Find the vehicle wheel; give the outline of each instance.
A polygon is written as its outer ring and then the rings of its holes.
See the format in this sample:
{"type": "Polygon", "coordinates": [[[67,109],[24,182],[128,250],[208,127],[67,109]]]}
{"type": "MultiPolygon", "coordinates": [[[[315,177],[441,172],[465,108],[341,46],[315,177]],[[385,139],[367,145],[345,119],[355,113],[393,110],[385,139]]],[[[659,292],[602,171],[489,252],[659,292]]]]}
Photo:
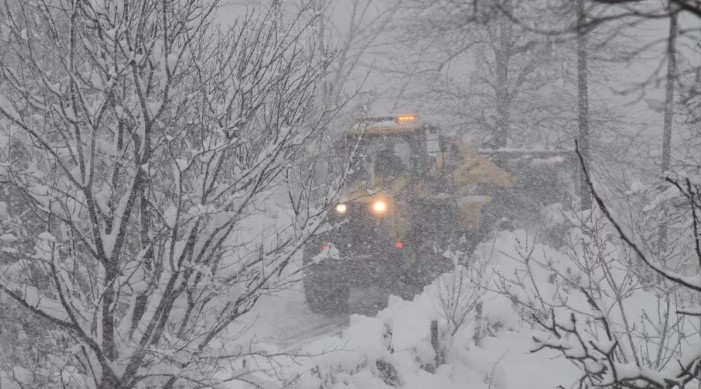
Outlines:
{"type": "Polygon", "coordinates": [[[327,273],[319,270],[322,269],[315,269],[310,271],[303,280],[303,284],[306,300],[312,312],[328,315],[337,314],[344,314],[348,312],[348,303],[350,295],[350,286],[336,275],[332,273],[327,273]]]}
{"type": "Polygon", "coordinates": [[[407,301],[412,301],[416,295],[421,293],[426,283],[425,279],[419,274],[417,265],[413,267],[400,276],[397,282],[396,293],[403,299],[407,301]]]}
{"type": "Polygon", "coordinates": [[[454,266],[453,261],[441,255],[433,255],[425,260],[418,263],[415,271],[417,282],[417,286],[420,286],[419,292],[422,292],[424,286],[428,285],[443,273],[451,270],[454,266]]]}

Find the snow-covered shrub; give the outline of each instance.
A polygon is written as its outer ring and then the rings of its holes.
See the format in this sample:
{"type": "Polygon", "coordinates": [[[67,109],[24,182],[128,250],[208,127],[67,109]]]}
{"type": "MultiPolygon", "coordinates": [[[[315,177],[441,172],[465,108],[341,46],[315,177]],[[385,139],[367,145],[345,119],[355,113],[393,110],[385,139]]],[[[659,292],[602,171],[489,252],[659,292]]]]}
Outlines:
{"type": "Polygon", "coordinates": [[[457,265],[454,269],[438,277],[427,289],[431,300],[443,319],[447,321],[452,336],[462,327],[467,324],[475,313],[480,309],[481,299],[486,292],[485,285],[490,281],[483,279],[487,263],[475,261],[466,266],[461,264],[457,265]]]}
{"type": "Polygon", "coordinates": [[[689,256],[675,256],[675,261],[664,267],[657,261],[650,263],[647,256],[637,248],[631,247],[629,238],[618,239],[618,226],[612,226],[610,214],[596,210],[586,215],[570,215],[575,227],[568,232],[566,245],[558,251],[529,241],[520,241],[512,258],[512,268],[499,274],[499,289],[513,299],[523,316],[531,320],[543,333],[534,337],[535,343],[533,350],[554,349],[576,363],[582,371],[580,381],[583,385],[604,386],[624,383],[630,387],[658,387],[662,388],[682,386],[692,380],[699,359],[698,342],[699,330],[693,319],[680,313],[693,296],[675,280],[674,269],[689,268],[689,256]],[[649,264],[654,265],[652,269],[656,276],[651,278],[649,264]]]}
{"type": "MultiPolygon", "coordinates": [[[[575,378],[573,370],[565,359],[553,360],[553,353],[534,355],[528,353],[533,333],[527,326],[517,326],[518,317],[506,298],[506,304],[493,304],[498,293],[487,292],[484,304],[493,321],[499,317],[505,324],[492,335],[485,335],[478,346],[474,341],[476,321],[465,323],[451,336],[452,327],[435,306],[430,285],[410,302],[391,296],[388,306],[374,317],[352,315],[348,327],[339,335],[319,338],[303,347],[300,351],[313,356],[299,366],[291,367],[288,376],[297,377],[290,381],[290,387],[297,389],[329,389],[333,388],[358,389],[364,388],[385,389],[396,387],[412,389],[438,388],[445,389],[471,388],[480,389],[500,389],[524,387],[554,387],[558,384],[569,385],[575,378]],[[445,348],[444,361],[435,366],[435,352],[431,344],[430,326],[433,320],[438,320],[441,346],[445,348]]],[[[504,235],[504,242],[512,243],[512,235],[504,235]]],[[[497,256],[495,263],[503,263],[497,256]]]]}
{"type": "Polygon", "coordinates": [[[561,247],[566,243],[567,233],[574,225],[571,219],[572,212],[564,207],[562,203],[552,203],[542,208],[540,213],[541,219],[540,227],[538,231],[539,239],[550,246],[557,248],[561,247]]]}

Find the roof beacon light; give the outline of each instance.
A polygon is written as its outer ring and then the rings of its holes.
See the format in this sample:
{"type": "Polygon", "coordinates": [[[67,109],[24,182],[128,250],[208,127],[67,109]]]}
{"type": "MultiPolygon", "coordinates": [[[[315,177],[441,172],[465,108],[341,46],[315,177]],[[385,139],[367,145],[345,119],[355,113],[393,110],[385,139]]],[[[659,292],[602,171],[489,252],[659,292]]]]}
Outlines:
{"type": "Polygon", "coordinates": [[[417,122],[418,118],[417,115],[413,114],[401,114],[403,115],[398,115],[395,119],[397,123],[413,123],[417,122]]]}
{"type": "Polygon", "coordinates": [[[415,123],[419,120],[418,119],[417,115],[411,114],[408,114],[404,115],[397,115],[397,118],[394,120],[398,123],[415,123]]]}

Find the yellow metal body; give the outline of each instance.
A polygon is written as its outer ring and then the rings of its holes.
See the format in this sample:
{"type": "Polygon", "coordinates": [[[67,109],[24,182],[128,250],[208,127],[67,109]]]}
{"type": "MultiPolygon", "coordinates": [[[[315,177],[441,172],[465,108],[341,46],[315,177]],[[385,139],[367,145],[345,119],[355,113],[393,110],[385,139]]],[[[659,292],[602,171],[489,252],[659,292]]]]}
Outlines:
{"type": "MultiPolygon", "coordinates": [[[[344,196],[348,203],[365,204],[370,209],[375,201],[381,200],[387,204],[387,213],[377,217],[389,218],[391,222],[391,238],[399,241],[403,240],[412,228],[411,211],[408,204],[411,200],[431,197],[436,195],[436,183],[443,183],[443,195],[448,197],[449,201],[455,201],[459,214],[458,218],[459,227],[465,230],[475,231],[480,228],[482,209],[492,201],[492,197],[481,195],[472,195],[471,191],[478,186],[509,188],[514,184],[511,176],[468,144],[457,138],[447,138],[442,151],[431,157],[427,171],[416,176],[387,179],[377,175],[372,182],[360,181],[347,183],[344,196]]],[[[380,135],[403,136],[414,136],[417,132],[426,130],[426,126],[420,121],[405,123],[394,123],[388,120],[372,123],[360,123],[345,131],[346,136],[365,136],[372,137],[380,135]]]]}

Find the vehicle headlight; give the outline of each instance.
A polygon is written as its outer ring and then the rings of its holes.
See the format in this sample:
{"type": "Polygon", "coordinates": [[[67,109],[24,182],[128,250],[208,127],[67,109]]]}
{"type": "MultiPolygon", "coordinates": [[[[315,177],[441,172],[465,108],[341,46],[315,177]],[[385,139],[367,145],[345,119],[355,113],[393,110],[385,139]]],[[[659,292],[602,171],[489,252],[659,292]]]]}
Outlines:
{"type": "Polygon", "coordinates": [[[387,211],[387,203],[383,200],[375,200],[371,206],[371,212],[377,216],[381,216],[384,215],[387,211]]]}
{"type": "Polygon", "coordinates": [[[347,211],[347,205],[342,203],[336,205],[335,209],[338,214],[345,214],[347,211]]]}

